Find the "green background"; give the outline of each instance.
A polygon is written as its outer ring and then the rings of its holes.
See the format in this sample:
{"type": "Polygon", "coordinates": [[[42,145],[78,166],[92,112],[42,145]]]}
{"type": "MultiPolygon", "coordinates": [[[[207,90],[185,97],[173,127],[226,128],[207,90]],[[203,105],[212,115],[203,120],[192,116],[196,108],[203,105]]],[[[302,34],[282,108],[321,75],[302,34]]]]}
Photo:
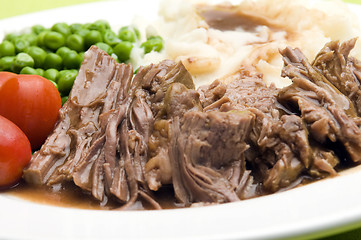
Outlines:
{"type": "MultiPolygon", "coordinates": [[[[0,0],[0,19],[18,15],[31,12],[49,9],[58,7],[91,2],[100,1],[102,0],[0,0]]],[[[357,3],[361,4],[361,0],[345,0],[345,2],[353,3],[357,3]]]]}
{"type": "MultiPolygon", "coordinates": [[[[33,12],[55,8],[59,7],[91,2],[102,1],[100,0],[0,0],[0,19],[2,19],[10,17],[27,13],[33,12]]],[[[322,238],[322,240],[352,240],[361,239],[361,228],[345,232],[341,234],[334,235],[326,238],[322,238]]],[[[361,0],[345,0],[345,2],[361,4],[361,0]]],[[[345,230],[348,228],[346,226],[345,230]]]]}
{"type": "Polygon", "coordinates": [[[99,1],[101,0],[0,0],[0,19],[32,12],[44,10],[54,8],[71,5],[92,2],[99,1]]]}

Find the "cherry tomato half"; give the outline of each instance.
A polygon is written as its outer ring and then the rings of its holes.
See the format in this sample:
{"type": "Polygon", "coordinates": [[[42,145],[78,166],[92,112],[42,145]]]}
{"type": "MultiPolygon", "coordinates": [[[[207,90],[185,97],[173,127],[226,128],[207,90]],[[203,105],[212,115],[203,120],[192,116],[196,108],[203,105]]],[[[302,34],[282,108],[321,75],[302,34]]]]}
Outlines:
{"type": "Polygon", "coordinates": [[[21,129],[9,120],[1,116],[0,117],[0,189],[11,186],[17,183],[21,178],[24,167],[26,167],[29,162],[31,158],[31,148],[30,143],[28,139],[21,129]]]}
{"type": "Polygon", "coordinates": [[[58,117],[58,113],[61,106],[61,98],[59,93],[55,86],[49,80],[37,75],[20,75],[10,76],[5,74],[4,80],[0,84],[0,114],[14,123],[26,134],[31,144],[32,149],[35,150],[39,148],[44,142],[46,138],[53,129],[58,117]]]}

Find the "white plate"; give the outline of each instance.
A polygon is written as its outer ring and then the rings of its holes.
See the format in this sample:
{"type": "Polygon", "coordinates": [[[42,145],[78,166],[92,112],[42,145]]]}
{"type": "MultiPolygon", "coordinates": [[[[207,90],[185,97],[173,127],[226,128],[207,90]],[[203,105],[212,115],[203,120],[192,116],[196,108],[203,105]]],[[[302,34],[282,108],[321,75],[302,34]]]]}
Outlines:
{"type": "MultiPolygon", "coordinates": [[[[361,167],[350,171],[342,176],[317,182],[303,187],[276,194],[249,200],[215,206],[172,210],[148,211],[115,211],[83,210],[42,205],[30,202],[5,194],[0,194],[0,239],[158,239],[250,239],[293,238],[309,236],[323,236],[342,230],[354,228],[361,225],[361,167]]],[[[108,1],[63,8],[15,17],[0,21],[0,39],[2,34],[37,24],[50,26],[55,22],[91,22],[98,19],[105,19],[114,25],[127,25],[135,14],[142,15],[146,18],[154,18],[157,13],[158,1],[130,1],[108,1]]],[[[352,5],[352,10],[361,14],[361,6],[352,5]]]]}

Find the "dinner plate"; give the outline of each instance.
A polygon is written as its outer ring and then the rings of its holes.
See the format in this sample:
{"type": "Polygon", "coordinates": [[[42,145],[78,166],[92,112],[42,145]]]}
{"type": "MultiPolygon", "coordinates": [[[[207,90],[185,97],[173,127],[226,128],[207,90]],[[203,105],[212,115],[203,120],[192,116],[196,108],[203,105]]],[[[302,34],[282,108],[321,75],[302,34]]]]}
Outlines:
{"type": "MultiPolygon", "coordinates": [[[[86,210],[43,205],[24,200],[5,193],[0,194],[0,239],[158,239],[269,239],[317,237],[332,234],[361,226],[361,188],[359,184],[361,180],[361,166],[343,172],[340,176],[319,181],[305,186],[271,195],[238,202],[212,206],[170,210],[124,211],[86,210]]],[[[49,26],[56,22],[91,22],[101,18],[107,20],[114,26],[128,25],[136,14],[148,19],[154,19],[157,14],[158,1],[124,0],[122,1],[108,1],[85,4],[45,11],[11,18],[0,21],[0,40],[6,32],[13,32],[37,24],[49,26]]],[[[352,4],[352,10],[361,15],[361,7],[352,4]]]]}

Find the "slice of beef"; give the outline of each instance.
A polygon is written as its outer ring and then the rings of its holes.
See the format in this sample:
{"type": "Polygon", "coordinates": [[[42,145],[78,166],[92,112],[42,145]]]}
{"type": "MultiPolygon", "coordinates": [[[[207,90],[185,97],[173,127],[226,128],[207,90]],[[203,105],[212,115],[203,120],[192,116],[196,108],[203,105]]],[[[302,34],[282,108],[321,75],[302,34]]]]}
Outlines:
{"type": "Polygon", "coordinates": [[[106,54],[95,47],[91,47],[86,53],[83,63],[73,87],[68,100],[61,109],[59,120],[53,132],[48,138],[42,148],[34,154],[29,166],[24,172],[24,178],[29,182],[35,184],[50,184],[72,179],[74,168],[90,147],[91,143],[97,139],[94,138],[100,127],[98,119],[101,114],[110,110],[114,101],[115,96],[120,85],[130,81],[132,71],[130,66],[122,65],[117,64],[112,58],[106,56],[106,54]]]}
{"type": "Polygon", "coordinates": [[[168,103],[165,99],[167,91],[170,89],[170,86],[176,83],[183,85],[182,89],[194,89],[194,85],[192,77],[181,62],[177,63],[170,60],[165,60],[156,65],[152,65],[151,69],[147,73],[144,78],[141,84],[143,89],[147,92],[147,101],[150,105],[154,116],[158,119],[163,118],[168,118],[164,115],[167,113],[165,111],[168,106],[164,105],[168,103]]]}
{"type": "Polygon", "coordinates": [[[200,86],[197,91],[199,92],[200,96],[200,100],[203,107],[205,108],[215,102],[222,98],[226,92],[227,88],[226,84],[222,83],[220,80],[216,80],[209,85],[200,86]]]}
{"type": "Polygon", "coordinates": [[[160,207],[151,197],[152,193],[148,187],[145,174],[145,166],[148,160],[148,144],[150,136],[153,132],[155,116],[160,115],[167,95],[167,91],[172,88],[173,84],[182,84],[178,82],[182,82],[189,84],[192,80],[189,74],[185,69],[182,64],[177,64],[171,61],[164,61],[156,65],[151,65],[140,69],[130,84],[127,96],[116,103],[113,111],[103,116],[104,126],[98,137],[101,150],[96,158],[92,152],[79,166],[74,176],[74,182],[79,186],[92,192],[93,196],[100,200],[106,195],[111,195],[115,196],[120,200],[127,203],[123,208],[129,208],[140,196],[148,201],[156,208],[160,207]],[[126,176],[127,181],[124,181],[124,176],[126,176]]]}
{"type": "Polygon", "coordinates": [[[309,171],[310,176],[311,176],[315,179],[319,179],[324,178],[330,176],[336,176],[337,174],[337,170],[336,172],[335,167],[339,165],[340,161],[338,157],[334,151],[330,149],[328,149],[316,143],[312,144],[313,163],[309,171]]]}
{"type": "MultiPolygon", "coordinates": [[[[159,108],[154,126],[154,131],[149,142],[150,158],[146,165],[146,173],[148,184],[151,189],[157,191],[163,184],[172,184],[176,195],[179,201],[185,205],[189,205],[195,202],[230,201],[234,201],[240,198],[248,198],[255,195],[255,190],[253,186],[253,180],[249,171],[245,171],[243,153],[244,149],[240,152],[241,156],[234,157],[232,162],[226,161],[231,157],[226,154],[235,154],[234,150],[239,151],[237,143],[245,146],[244,137],[249,134],[240,135],[233,132],[234,136],[229,133],[233,131],[235,126],[231,124],[227,124],[231,115],[236,113],[223,113],[215,112],[209,115],[202,113],[202,106],[199,99],[199,94],[194,90],[187,87],[182,83],[174,83],[168,87],[163,101],[158,104],[159,108]],[[203,157],[197,156],[200,154],[191,154],[187,158],[183,158],[183,154],[188,154],[188,150],[181,150],[185,153],[180,153],[178,148],[178,141],[185,138],[188,145],[181,148],[196,146],[201,139],[205,143],[212,146],[199,146],[203,149],[207,149],[208,154],[202,153],[203,157]],[[201,179],[184,184],[182,178],[194,179],[188,175],[190,170],[192,174],[208,176],[214,180],[205,184],[201,179]],[[230,144],[226,138],[232,136],[238,140],[230,144]],[[210,127],[203,121],[211,121],[212,119],[214,126],[210,127]],[[185,171],[179,172],[179,165],[185,166],[185,171]],[[183,126],[187,120],[188,127],[183,128],[183,126]],[[215,194],[216,189],[219,189],[220,193],[215,194]],[[230,145],[235,145],[232,152],[230,145]],[[225,154],[223,157],[216,154],[225,154]],[[205,190],[199,190],[199,188],[205,188],[205,190]],[[196,134],[202,133],[201,137],[196,134]],[[224,118],[222,123],[220,117],[224,118]],[[223,131],[223,138],[220,136],[223,131]],[[229,149],[225,152],[221,152],[227,149],[229,149]],[[218,128],[214,127],[218,124],[218,128]],[[216,180],[220,178],[224,180],[216,180]],[[218,118],[215,117],[219,114],[218,118]]],[[[205,94],[208,94],[205,88],[205,94]]],[[[229,141],[233,141],[230,137],[229,141]]]]}
{"type": "Polygon", "coordinates": [[[185,114],[181,123],[178,117],[174,119],[170,127],[170,133],[169,156],[173,173],[172,176],[172,182],[176,197],[180,202],[186,206],[196,202],[217,203],[235,201],[239,200],[236,190],[246,185],[245,181],[241,182],[245,169],[244,153],[248,146],[244,141],[252,127],[252,123],[254,117],[252,113],[244,111],[236,111],[231,113],[211,112],[205,113],[192,111],[185,114]]]}
{"type": "Polygon", "coordinates": [[[192,78],[181,63],[175,63],[170,60],[140,68],[134,78],[131,66],[117,63],[114,59],[96,47],[92,47],[85,55],[85,60],[82,65],[67,102],[61,110],[60,119],[53,133],[48,138],[41,150],[34,154],[30,166],[24,171],[24,178],[30,183],[51,185],[71,181],[84,190],[90,192],[93,197],[105,204],[109,198],[114,198],[125,204],[123,208],[131,207],[140,197],[151,204],[155,208],[160,208],[159,204],[154,200],[145,178],[145,165],[148,160],[148,145],[149,139],[153,132],[155,117],[160,118],[170,116],[183,115],[185,111],[174,103],[179,102],[184,105],[199,110],[192,102],[198,102],[198,93],[186,87],[194,88],[192,78]]]}
{"type": "Polygon", "coordinates": [[[241,70],[231,83],[225,85],[219,82],[215,82],[208,87],[200,89],[202,102],[205,107],[205,111],[212,111],[217,110],[223,112],[227,112],[237,110],[252,112],[255,116],[255,123],[251,131],[249,137],[245,140],[252,146],[245,153],[249,168],[256,181],[263,190],[267,192],[273,192],[285,187],[287,187],[299,178],[303,170],[310,166],[311,156],[310,146],[308,140],[308,133],[301,119],[295,115],[286,115],[287,110],[277,101],[278,90],[272,85],[267,87],[263,80],[262,75],[245,70],[241,70]]]}
{"type": "Polygon", "coordinates": [[[342,143],[353,161],[357,162],[361,160],[361,131],[358,127],[355,121],[357,117],[353,104],[348,98],[339,91],[317,70],[310,64],[300,50],[296,49],[287,48],[281,52],[284,58],[285,66],[282,74],[291,78],[293,83],[279,92],[279,100],[286,105],[293,105],[300,112],[301,116],[307,125],[310,133],[317,142],[323,144],[327,141],[336,142],[338,141],[342,143]]]}
{"type": "MultiPolygon", "coordinates": [[[[142,85],[150,92],[149,102],[155,116],[153,132],[148,143],[150,158],[146,165],[146,178],[149,188],[155,191],[165,184],[172,184],[177,198],[182,204],[189,205],[195,202],[232,201],[239,200],[238,194],[242,198],[249,197],[247,193],[252,191],[250,183],[254,183],[249,173],[245,174],[243,153],[247,146],[243,139],[248,133],[250,126],[246,132],[237,132],[229,119],[234,113],[213,113],[208,115],[202,112],[202,107],[199,99],[199,95],[194,89],[193,84],[188,84],[191,75],[181,74],[186,77],[173,82],[157,78],[147,84],[142,85]],[[196,142],[201,141],[211,146],[200,146],[202,150],[201,156],[197,154],[192,154],[186,159],[182,157],[183,153],[179,153],[178,142],[184,138],[188,145],[183,147],[198,146],[196,142]],[[188,171],[195,177],[199,175],[200,179],[183,184],[183,178],[189,178],[188,171]],[[202,182],[201,175],[212,178],[213,182],[202,182]],[[179,172],[178,165],[185,165],[185,172],[179,172]],[[189,117],[188,127],[177,129],[185,124],[189,117]],[[212,121],[212,128],[207,125],[204,121],[212,121]],[[186,160],[194,165],[186,164],[186,160]],[[235,154],[233,158],[227,155],[235,154]],[[205,190],[198,190],[205,187],[205,190]],[[201,136],[197,135],[202,132],[201,136]],[[218,190],[220,193],[215,194],[218,190]]],[[[251,121],[251,117],[247,115],[244,121],[251,121]]],[[[184,150],[185,155],[189,150],[184,150]]]]}
{"type": "Polygon", "coordinates": [[[322,50],[318,53],[312,64],[312,66],[319,70],[326,79],[331,83],[346,96],[351,100],[355,107],[357,114],[361,116],[361,101],[360,76],[359,74],[360,68],[356,68],[361,65],[358,64],[356,59],[349,57],[349,54],[354,47],[357,39],[355,38],[342,43],[342,44],[338,41],[332,41],[326,44],[322,50]]]}
{"type": "Polygon", "coordinates": [[[345,111],[346,114],[351,117],[357,117],[357,113],[353,104],[350,99],[343,94],[330,82],[320,73],[320,71],[311,65],[308,60],[301,51],[301,50],[297,48],[293,49],[291,47],[287,47],[279,53],[283,55],[284,66],[282,70],[282,76],[290,78],[291,80],[295,78],[303,78],[308,79],[315,84],[320,87],[326,90],[335,102],[336,101],[338,106],[345,111]]]}
{"type": "Polygon", "coordinates": [[[173,68],[168,74],[161,73],[159,77],[154,77],[152,81],[145,81],[144,88],[148,90],[149,94],[148,101],[155,116],[155,120],[153,130],[148,142],[149,152],[149,160],[145,167],[146,170],[145,175],[150,189],[155,191],[165,184],[171,184],[172,180],[172,170],[168,153],[169,145],[169,125],[174,117],[178,117],[182,118],[185,113],[191,111],[202,111],[202,107],[199,100],[199,96],[198,92],[194,90],[194,84],[191,76],[180,62],[175,65],[168,61],[165,61],[164,64],[173,68]]]}

